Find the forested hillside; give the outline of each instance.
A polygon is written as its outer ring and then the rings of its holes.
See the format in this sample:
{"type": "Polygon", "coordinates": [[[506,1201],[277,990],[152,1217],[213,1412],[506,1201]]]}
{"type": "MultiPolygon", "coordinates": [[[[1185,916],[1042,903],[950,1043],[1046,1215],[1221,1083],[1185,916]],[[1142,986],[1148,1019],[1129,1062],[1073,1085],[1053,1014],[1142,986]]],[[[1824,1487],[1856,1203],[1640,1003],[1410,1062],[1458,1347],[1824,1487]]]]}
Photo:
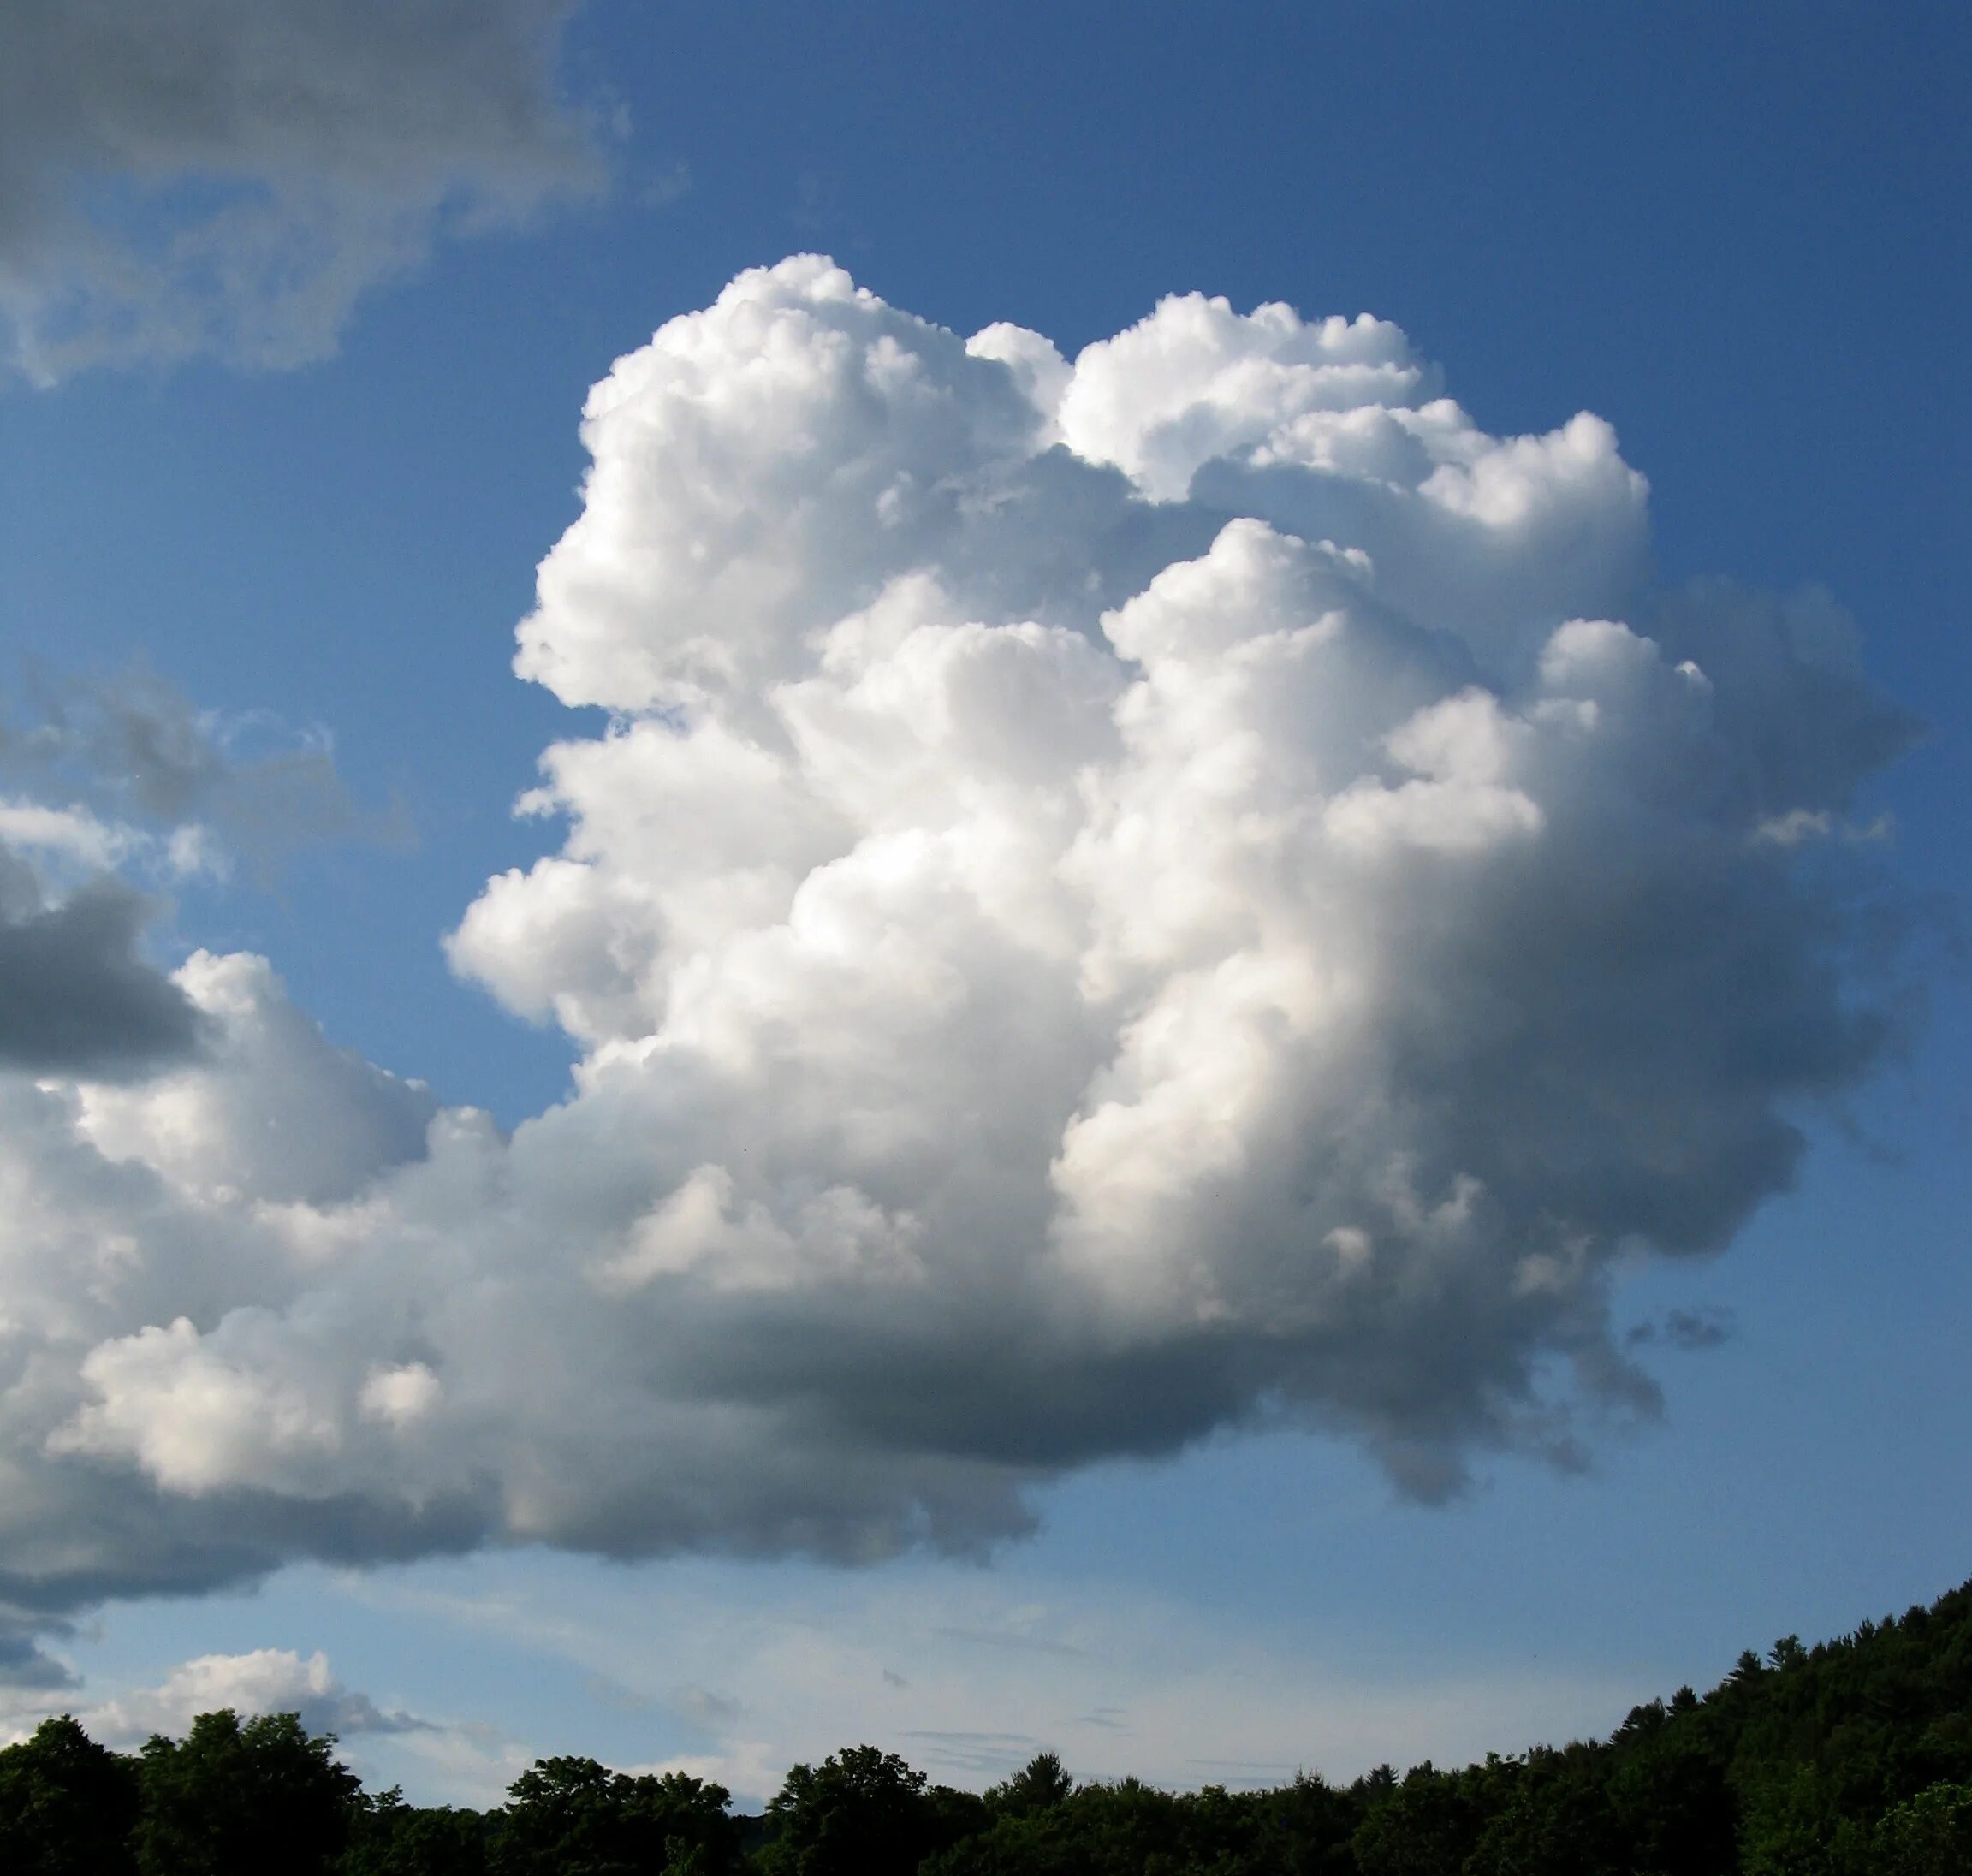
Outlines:
{"type": "Polygon", "coordinates": [[[0,1752],[0,1870],[15,1876],[1956,1876],[1972,1872],[1972,1583],[1937,1601],[1810,1648],[1786,1636],[1763,1657],[1748,1651],[1717,1688],[1637,1706],[1609,1739],[1496,1757],[1458,1770],[1382,1768],[1344,1787],[1310,1773],[1271,1791],[1167,1793],[1134,1781],[1078,1784],[1050,1754],[982,1796],[935,1785],[899,1757],[862,1745],[792,1771],[763,1818],[735,1816],[722,1788],[680,1774],[628,1777],[579,1757],[538,1760],[493,1812],[411,1807],[395,1793],[368,1794],[336,1758],[333,1736],[310,1736],[294,1716],[202,1715],[182,1740],[154,1737],[135,1755],[108,1751],[68,1717],[45,1720],[29,1740],[0,1752]]]}

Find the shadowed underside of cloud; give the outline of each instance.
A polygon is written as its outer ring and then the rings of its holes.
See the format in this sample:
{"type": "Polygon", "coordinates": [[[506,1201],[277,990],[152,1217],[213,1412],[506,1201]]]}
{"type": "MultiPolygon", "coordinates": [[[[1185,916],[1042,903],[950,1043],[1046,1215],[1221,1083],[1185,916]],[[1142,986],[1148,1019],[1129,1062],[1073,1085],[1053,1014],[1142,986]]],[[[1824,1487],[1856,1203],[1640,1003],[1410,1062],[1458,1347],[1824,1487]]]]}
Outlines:
{"type": "Polygon", "coordinates": [[[522,220],[552,198],[591,188],[598,178],[589,128],[555,98],[555,47],[571,0],[9,0],[0,25],[0,306],[15,368],[44,383],[88,365],[214,353],[253,365],[291,365],[330,351],[354,302],[366,289],[421,260],[435,236],[522,220]]]}
{"type": "Polygon", "coordinates": [[[45,1651],[36,1634],[37,1624],[16,1615],[0,1618],[0,1709],[7,1704],[9,1694],[17,1701],[23,1695],[29,1705],[39,1705],[43,1697],[77,1684],[74,1671],[45,1651]]]}
{"type": "Polygon", "coordinates": [[[1890,1033],[1873,843],[1842,840],[1856,790],[1910,730],[1859,676],[1850,625],[1824,597],[1650,589],[1645,486],[1593,416],[1525,438],[1480,431],[1393,326],[1179,298],[1070,364],[1040,335],[1000,325],[965,341],[882,303],[812,257],[751,274],[621,361],[589,397],[585,513],[544,561],[518,668],[610,724],[551,747],[524,810],[566,819],[561,852],[491,881],[448,942],[457,969],[585,1048],[571,1097],[512,1134],[327,1045],[258,958],[194,956],[175,979],[208,1036],[200,1057],[122,1086],[78,1076],[0,1086],[8,1312],[0,1333],[0,1596],[31,1616],[118,1593],[214,1583],[306,1554],[359,1558],[530,1540],[624,1554],[692,1547],[871,1557],[921,1539],[963,1547],[1023,1527],[1025,1487],[1062,1469],[1269,1416],[1351,1434],[1422,1497],[1455,1491],[1474,1449],[1512,1447],[1576,1463],[1599,1416],[1654,1411],[1657,1390],[1610,1332],[1608,1290],[1619,1258],[1716,1251],[1795,1172],[1800,1113],[1867,1074],[1890,1033]]]}
{"type": "Polygon", "coordinates": [[[6,870],[18,864],[0,846],[0,1068],[117,1078],[193,1054],[199,1034],[199,1014],[178,986],[138,955],[137,943],[146,910],[141,896],[110,881],[80,890],[59,906],[8,905],[6,870]]]}
{"type": "Polygon", "coordinates": [[[205,1037],[205,1022],[182,988],[145,954],[143,930],[157,905],[119,872],[173,882],[202,874],[224,876],[238,852],[265,870],[284,847],[357,829],[359,823],[321,734],[295,739],[271,723],[228,722],[194,712],[181,695],[150,674],[138,670],[40,691],[27,719],[0,707],[0,1070],[118,1082],[193,1058],[205,1037]]]}

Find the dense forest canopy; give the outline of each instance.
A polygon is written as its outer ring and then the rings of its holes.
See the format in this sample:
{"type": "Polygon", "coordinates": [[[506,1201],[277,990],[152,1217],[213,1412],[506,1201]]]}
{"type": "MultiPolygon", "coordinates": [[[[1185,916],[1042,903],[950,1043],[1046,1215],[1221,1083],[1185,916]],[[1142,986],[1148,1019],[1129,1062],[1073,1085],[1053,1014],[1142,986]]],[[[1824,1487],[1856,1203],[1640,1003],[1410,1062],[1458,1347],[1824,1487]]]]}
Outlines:
{"type": "Polygon", "coordinates": [[[981,1795],[935,1784],[898,1756],[864,1744],[793,1770],[762,1817],[735,1815],[723,1788],[681,1773],[629,1775],[578,1756],[538,1760],[493,1811],[413,1807],[395,1790],[372,1795],[294,1715],[201,1714],[181,1740],[154,1736],[134,1755],[108,1750],[68,1716],[45,1719],[30,1738],[0,1752],[0,1870],[10,1876],[1966,1876],[1972,1872],[1972,1582],[1941,1599],[1810,1648],[1788,1636],[1762,1656],[1749,1651],[1709,1694],[1684,1689],[1634,1708],[1609,1739],[1499,1756],[1457,1770],[1381,1768],[1343,1787],[1309,1773],[1272,1790],[1167,1792],[1132,1779],[1078,1785],[1051,1753],[981,1795]]]}

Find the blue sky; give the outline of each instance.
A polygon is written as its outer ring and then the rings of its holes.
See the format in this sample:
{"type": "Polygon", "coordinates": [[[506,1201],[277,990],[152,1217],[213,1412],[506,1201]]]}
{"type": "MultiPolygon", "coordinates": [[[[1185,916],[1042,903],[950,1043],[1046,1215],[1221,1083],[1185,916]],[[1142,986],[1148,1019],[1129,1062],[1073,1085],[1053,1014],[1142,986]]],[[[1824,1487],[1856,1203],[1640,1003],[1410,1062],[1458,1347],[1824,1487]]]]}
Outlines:
{"type": "MultiPolygon", "coordinates": [[[[919,1547],[868,1566],[703,1553],[605,1563],[561,1539],[399,1562],[317,1535],[264,1585],[78,1604],[49,1647],[82,1677],[61,1701],[140,1704],[193,1657],[324,1650],[335,1685],[420,1725],[344,1728],[356,1762],[422,1795],[486,1800],[537,1749],[705,1765],[757,1800],[790,1759],[872,1736],[959,1783],[986,1779],[1045,1743],[1090,1775],[1133,1769],[1174,1784],[1459,1755],[1613,1725],[1632,1699],[1721,1675],[1740,1647],[1930,1598],[1972,1568],[1964,1490],[1969,1007],[1949,937],[1967,891],[1969,506],[1967,21],[1956,7],[1058,6],[649,9],[599,0],[573,13],[555,80],[595,152],[587,183],[481,183],[502,226],[447,226],[403,267],[377,261],[367,208],[328,225],[375,279],[306,342],[300,363],[159,340],[0,389],[0,612],[14,722],[33,719],[33,685],[100,684],[139,663],[211,714],[238,757],[331,739],[346,825],[226,876],[175,878],[148,942],[164,967],[193,947],[263,953],[334,1043],[513,1126],[563,1099],[581,1046],[461,981],[441,946],[492,876],[561,848],[562,822],[509,816],[550,741],[603,735],[604,713],[514,677],[513,628],[533,605],[536,566],[583,510],[582,401],[614,361],[750,268],[824,251],[886,302],[963,335],[1010,320],[1075,356],[1184,292],[1394,322],[1485,436],[1545,434],[1592,410],[1649,482],[1650,548],[1664,585],[1714,572],[1780,595],[1824,587],[1856,618],[1872,684],[1927,726],[1916,746],[1862,782],[1846,826],[1894,825],[1868,853],[1916,915],[1908,954],[1929,1007],[1906,1043],[1823,1102],[1788,1107],[1811,1141],[1799,1174],[1714,1256],[1615,1256],[1615,1331],[1689,1310],[1728,1330],[1710,1346],[1644,1345],[1661,1416],[1587,1417],[1575,1469],[1481,1442],[1464,1494],[1435,1505],[1405,1498],[1352,1435],[1220,1428],[1170,1459],[1092,1454],[1031,1487],[1039,1528],[959,1558],[919,1547]]],[[[41,234],[17,238],[9,280],[77,272],[115,152],[37,148],[21,133],[0,165],[42,192],[41,234]]],[[[185,193],[132,210],[139,245],[199,205],[185,193]]],[[[381,189],[324,145],[341,203],[381,189]]],[[[445,157],[483,180],[494,159],[473,144],[445,157]]]]}

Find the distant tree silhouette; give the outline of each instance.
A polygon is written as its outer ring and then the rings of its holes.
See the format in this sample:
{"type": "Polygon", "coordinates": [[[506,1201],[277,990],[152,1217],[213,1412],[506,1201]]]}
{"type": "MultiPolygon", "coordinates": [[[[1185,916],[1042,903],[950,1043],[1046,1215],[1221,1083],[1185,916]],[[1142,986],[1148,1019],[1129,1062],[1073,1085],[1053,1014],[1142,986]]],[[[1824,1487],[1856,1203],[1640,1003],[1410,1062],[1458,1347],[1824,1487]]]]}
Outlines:
{"type": "Polygon", "coordinates": [[[989,1811],[1023,1816],[1051,1808],[1072,1795],[1075,1784],[1057,1755],[1051,1752],[1038,1753],[1019,1772],[984,1794],[989,1811]]]}
{"type": "Polygon", "coordinates": [[[129,1841],[139,1808],[139,1779],[135,1763],[92,1742],[72,1716],[45,1719],[28,1740],[0,1751],[0,1868],[12,1876],[128,1876],[136,1867],[129,1841]]]}
{"type": "Polygon", "coordinates": [[[577,1756],[538,1760],[493,1813],[410,1807],[395,1790],[369,1798],[335,1758],[333,1736],[310,1736],[292,1713],[242,1722],[230,1711],[199,1716],[182,1741],[156,1737],[134,1758],[97,1746],[71,1717],[45,1720],[29,1740],[0,1751],[0,1876],[1972,1876],[1972,1583],[1937,1601],[1811,1647],[1785,1636],[1762,1657],[1749,1649],[1716,1687],[1636,1705],[1607,1739],[1541,1748],[1455,1769],[1380,1767],[1344,1788],[1305,1773],[1272,1790],[1167,1792],[1133,1778],[1078,1784],[1053,1753],[1042,1753],[981,1796],[934,1785],[899,1756],[864,1744],[793,1769],[763,1819],[734,1817],[724,1790],[681,1774],[628,1775],[577,1756]]]}
{"type": "Polygon", "coordinates": [[[844,1749],[816,1767],[795,1765],[767,1810],[769,1840],[757,1860],[768,1876],[914,1876],[924,1859],[984,1819],[981,1800],[945,1790],[928,1791],[926,1777],[898,1756],[866,1744],[844,1749]]]}
{"type": "Polygon", "coordinates": [[[264,1876],[274,1871],[306,1876],[330,1870],[347,1843],[359,1808],[359,1780],[333,1758],[334,1736],[311,1737],[294,1713],[263,1715],[242,1724],[235,1712],[223,1710],[198,1716],[182,1742],[156,1736],[142,1749],[140,1772],[141,1808],[134,1836],[137,1867],[144,1876],[264,1876]]]}
{"type": "Polygon", "coordinates": [[[1428,1762],[1416,1768],[1366,1816],[1351,1839],[1362,1876],[1456,1876],[1476,1846],[1486,1820],[1462,1778],[1441,1775],[1428,1762]]]}
{"type": "Polygon", "coordinates": [[[447,1808],[420,1808],[406,1804],[396,1788],[366,1799],[353,1822],[349,1843],[337,1867],[339,1876],[488,1876],[487,1822],[476,1812],[447,1808]]]}
{"type": "Polygon", "coordinates": [[[498,1876],[725,1876],[740,1867],[739,1827],[728,1811],[726,1789],[680,1773],[634,1776],[615,1772],[590,1758],[561,1757],[539,1760],[510,1786],[508,1804],[494,1818],[490,1867],[498,1876]]]}

